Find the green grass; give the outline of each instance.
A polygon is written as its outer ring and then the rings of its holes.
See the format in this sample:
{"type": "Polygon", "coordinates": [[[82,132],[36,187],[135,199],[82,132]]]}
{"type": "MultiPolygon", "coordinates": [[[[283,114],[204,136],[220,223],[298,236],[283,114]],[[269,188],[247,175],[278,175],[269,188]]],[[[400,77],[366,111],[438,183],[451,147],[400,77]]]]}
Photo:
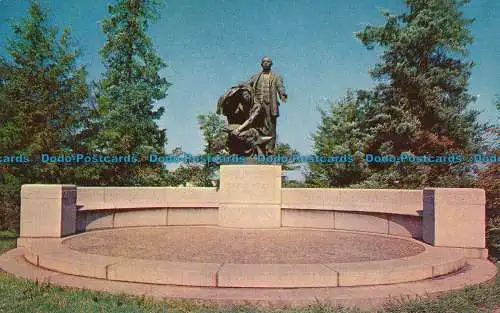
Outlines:
{"type": "Polygon", "coordinates": [[[15,248],[17,235],[14,231],[4,230],[0,230],[0,254],[1,254],[10,249],[15,248]]]}
{"type": "MultiPolygon", "coordinates": [[[[9,274],[0,271],[0,313],[7,313],[94,313],[164,313],[185,313],[189,312],[206,313],[261,313],[265,312],[282,313],[354,313],[369,312],[355,309],[335,308],[318,305],[300,309],[259,309],[249,306],[220,307],[204,305],[197,305],[187,301],[155,301],[151,299],[109,294],[100,292],[62,288],[44,283],[35,282],[16,278],[9,274]]],[[[495,308],[500,307],[500,277],[497,275],[496,283],[488,285],[469,287],[459,291],[453,292],[434,300],[415,300],[405,303],[395,303],[381,310],[370,312],[384,313],[425,313],[429,312],[442,313],[466,313],[492,312],[495,308]]],[[[15,247],[15,236],[14,232],[0,231],[0,253],[15,247]]],[[[500,263],[497,267],[500,271],[500,263]]]]}

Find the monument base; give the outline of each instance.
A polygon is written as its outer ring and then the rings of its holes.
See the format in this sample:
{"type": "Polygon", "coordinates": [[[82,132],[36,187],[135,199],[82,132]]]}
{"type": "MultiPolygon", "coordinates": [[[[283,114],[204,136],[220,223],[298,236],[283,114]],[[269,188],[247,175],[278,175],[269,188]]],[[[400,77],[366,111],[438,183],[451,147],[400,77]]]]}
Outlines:
{"type": "Polygon", "coordinates": [[[222,227],[249,228],[281,228],[281,165],[222,165],[220,169],[220,196],[218,225],[222,227]]]}

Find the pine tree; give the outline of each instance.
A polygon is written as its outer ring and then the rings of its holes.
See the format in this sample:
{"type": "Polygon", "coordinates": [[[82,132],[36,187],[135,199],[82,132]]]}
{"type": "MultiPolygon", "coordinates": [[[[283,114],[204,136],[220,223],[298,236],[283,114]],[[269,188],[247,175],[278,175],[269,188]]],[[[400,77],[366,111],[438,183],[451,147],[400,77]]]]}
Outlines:
{"type": "MultiPolygon", "coordinates": [[[[2,155],[27,155],[32,163],[24,164],[6,164],[0,165],[1,206],[18,211],[20,186],[24,183],[74,183],[73,177],[74,168],[64,164],[45,164],[40,162],[40,153],[65,154],[72,152],[79,144],[77,138],[83,127],[82,122],[82,104],[87,96],[88,90],[86,83],[87,73],[84,66],[78,65],[79,50],[72,47],[69,29],[65,29],[59,37],[57,28],[49,25],[47,15],[37,1],[32,1],[26,18],[21,22],[13,25],[14,36],[8,40],[6,48],[9,55],[0,59],[0,148],[2,155]]],[[[19,220],[13,214],[8,219],[14,219],[16,224],[19,220]]]]}
{"type": "MultiPolygon", "coordinates": [[[[417,155],[440,155],[454,153],[466,156],[481,148],[481,137],[485,127],[477,122],[478,112],[468,109],[468,105],[475,100],[468,92],[468,83],[471,73],[473,62],[462,58],[467,57],[468,46],[473,40],[468,26],[474,21],[465,17],[459,9],[469,1],[455,0],[405,0],[409,11],[395,16],[384,10],[386,22],[383,26],[368,26],[356,36],[370,49],[377,45],[384,49],[382,59],[371,72],[372,77],[378,82],[373,94],[372,105],[365,117],[368,124],[368,130],[375,135],[369,140],[366,152],[377,154],[390,154],[398,156],[402,153],[417,155]]],[[[370,164],[373,173],[366,183],[389,187],[395,181],[402,187],[413,188],[427,186],[467,186],[471,183],[470,167],[463,163],[453,164],[370,164]]]]}
{"type": "Polygon", "coordinates": [[[167,139],[165,130],[158,127],[157,122],[165,112],[163,107],[155,109],[155,101],[165,98],[167,89],[171,84],[164,78],[159,76],[159,71],[167,66],[155,52],[152,40],[146,33],[150,22],[158,17],[157,12],[163,2],[154,0],[120,0],[108,7],[110,17],[103,22],[102,29],[108,40],[100,52],[106,68],[104,76],[98,84],[96,93],[97,107],[93,113],[94,117],[87,146],[92,152],[110,155],[136,155],[141,164],[117,164],[110,166],[105,166],[100,178],[100,184],[130,185],[149,184],[150,180],[162,173],[162,164],[149,164],[146,159],[149,153],[164,154],[167,139]]]}
{"type": "Polygon", "coordinates": [[[366,167],[364,164],[362,152],[366,141],[368,137],[364,123],[364,116],[369,99],[366,91],[359,91],[355,92],[350,89],[345,96],[337,102],[331,104],[330,111],[320,110],[321,118],[321,122],[313,136],[313,151],[316,156],[325,156],[344,155],[351,156],[352,162],[325,163],[313,161],[308,164],[308,170],[306,174],[306,184],[311,187],[346,187],[358,183],[366,177],[366,167]]]}

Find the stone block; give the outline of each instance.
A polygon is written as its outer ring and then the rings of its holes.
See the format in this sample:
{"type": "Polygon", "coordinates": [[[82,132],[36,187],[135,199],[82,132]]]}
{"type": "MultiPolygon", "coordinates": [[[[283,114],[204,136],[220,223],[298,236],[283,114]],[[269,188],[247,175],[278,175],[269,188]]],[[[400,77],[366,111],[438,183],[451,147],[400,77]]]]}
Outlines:
{"type": "Polygon", "coordinates": [[[222,165],[220,169],[220,204],[235,203],[275,204],[281,205],[281,165],[222,165]]]}
{"type": "Polygon", "coordinates": [[[221,184],[220,186],[218,220],[219,226],[228,227],[251,228],[279,228],[281,224],[281,165],[222,165],[220,170],[221,184]]]}
{"type": "Polygon", "coordinates": [[[287,227],[302,227],[319,228],[323,228],[334,229],[334,211],[312,210],[302,210],[286,209],[282,209],[282,226],[287,227]]]}
{"type": "Polygon", "coordinates": [[[484,190],[480,189],[466,188],[425,188],[423,192],[424,196],[423,229],[423,237],[424,241],[435,246],[448,247],[475,248],[485,248],[485,199],[484,190]]]}
{"type": "Polygon", "coordinates": [[[295,209],[315,209],[320,210],[325,209],[325,189],[321,188],[282,188],[282,208],[295,209]]]}
{"type": "Polygon", "coordinates": [[[329,188],[322,188],[319,190],[323,191],[323,195],[322,195],[324,203],[324,209],[329,210],[340,210],[342,209],[341,198],[341,194],[343,189],[329,188]]]}
{"type": "Polygon", "coordinates": [[[433,199],[436,204],[441,205],[441,204],[453,206],[454,205],[484,205],[486,200],[485,197],[485,192],[483,189],[473,188],[425,188],[425,190],[433,190],[434,195],[433,199]]]}
{"type": "Polygon", "coordinates": [[[38,238],[25,237],[21,237],[17,239],[17,248],[21,247],[25,248],[29,250],[36,251],[42,250],[47,251],[60,248],[63,238],[46,238],[42,237],[38,238]]]}
{"type": "Polygon", "coordinates": [[[423,194],[422,190],[398,190],[400,200],[399,201],[398,207],[397,211],[391,212],[396,214],[407,215],[419,216],[423,210],[423,194]]]}
{"type": "Polygon", "coordinates": [[[344,211],[362,211],[369,212],[392,213],[397,212],[399,203],[400,195],[399,190],[391,189],[341,189],[340,196],[340,209],[344,211]]]}
{"type": "Polygon", "coordinates": [[[64,191],[68,191],[77,188],[73,185],[48,184],[26,184],[21,186],[21,198],[28,199],[62,199],[64,191]]]}
{"type": "Polygon", "coordinates": [[[218,287],[239,287],[262,288],[317,287],[337,287],[337,272],[334,271],[321,264],[224,264],[219,272],[218,279],[218,287]]]}
{"type": "Polygon", "coordinates": [[[209,187],[165,187],[164,190],[166,202],[168,207],[210,207],[214,208],[218,207],[219,201],[219,194],[215,188],[209,187]]]}
{"type": "Polygon", "coordinates": [[[39,266],[48,269],[68,274],[105,279],[106,279],[106,270],[108,265],[114,263],[114,258],[110,257],[93,255],[81,253],[67,249],[62,249],[58,252],[39,253],[38,258],[39,266]]]}
{"type": "Polygon", "coordinates": [[[84,206],[80,209],[84,210],[101,209],[105,208],[105,187],[77,187],[77,206],[84,206]]]}
{"type": "Polygon", "coordinates": [[[335,229],[343,230],[360,231],[378,233],[388,234],[389,229],[389,225],[388,221],[387,216],[383,214],[369,213],[362,213],[340,212],[335,212],[334,223],[335,229]]]}
{"type": "Polygon", "coordinates": [[[218,225],[218,208],[168,208],[167,223],[169,225],[218,225]]]}
{"type": "Polygon", "coordinates": [[[114,222],[113,227],[117,228],[122,227],[147,226],[160,226],[167,225],[167,209],[141,209],[139,210],[127,211],[123,211],[115,212],[114,218],[114,222]]]}
{"type": "Polygon", "coordinates": [[[158,284],[193,286],[216,287],[216,274],[221,264],[209,263],[193,263],[171,262],[160,260],[153,260],[129,259],[131,260],[122,261],[109,266],[108,271],[108,279],[112,280],[138,282],[158,284]]]}
{"type": "Polygon", "coordinates": [[[422,217],[405,215],[398,215],[394,214],[388,216],[389,228],[389,234],[399,236],[417,238],[422,238],[422,217]]]}
{"type": "Polygon", "coordinates": [[[136,206],[135,200],[137,193],[137,187],[105,187],[105,206],[108,208],[132,208],[136,206]]]}
{"type": "Polygon", "coordinates": [[[76,231],[76,187],[73,185],[23,185],[21,190],[20,237],[60,237],[72,234],[76,231]]]}
{"type": "Polygon", "coordinates": [[[438,264],[433,265],[432,268],[433,277],[436,277],[449,274],[457,271],[461,269],[465,266],[466,266],[466,259],[467,258],[463,257],[455,260],[449,260],[449,261],[438,264]]]}
{"type": "Polygon", "coordinates": [[[408,264],[402,260],[389,260],[367,263],[359,268],[349,268],[350,266],[344,269],[335,264],[326,264],[330,267],[335,270],[339,271],[339,287],[361,286],[372,285],[392,284],[415,281],[421,280],[433,277],[433,269],[431,265],[408,264]]]}
{"type": "Polygon", "coordinates": [[[281,204],[221,204],[218,211],[218,225],[224,227],[249,228],[279,228],[281,225],[281,204]]]}

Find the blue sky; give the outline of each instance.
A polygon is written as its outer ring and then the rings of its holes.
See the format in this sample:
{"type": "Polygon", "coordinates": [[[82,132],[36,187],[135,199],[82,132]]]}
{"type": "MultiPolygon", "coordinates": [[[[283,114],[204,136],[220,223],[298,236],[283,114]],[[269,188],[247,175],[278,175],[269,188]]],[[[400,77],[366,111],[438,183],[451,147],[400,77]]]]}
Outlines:
{"type": "MultiPolygon", "coordinates": [[[[200,153],[202,141],[195,116],[215,110],[217,100],[229,87],[248,78],[251,74],[260,70],[260,58],[265,55],[272,57],[274,62],[273,69],[283,75],[289,96],[289,102],[280,106],[281,115],[278,121],[278,140],[289,143],[303,154],[311,152],[311,136],[320,121],[319,108],[328,108],[327,100],[340,99],[348,88],[370,88],[374,84],[367,71],[378,61],[378,52],[366,50],[353,34],[367,24],[379,25],[384,21],[377,9],[386,8],[396,13],[404,9],[403,0],[359,0],[355,1],[319,0],[276,0],[264,1],[240,0],[171,0],[162,9],[160,19],[149,28],[158,53],[169,66],[161,74],[173,83],[166,98],[157,104],[166,106],[166,115],[159,123],[160,127],[167,129],[168,142],[167,152],[180,145],[185,152],[200,153]]],[[[493,103],[494,94],[500,92],[500,37],[497,31],[500,24],[500,0],[475,0],[465,8],[465,16],[477,18],[471,30],[476,42],[470,47],[470,56],[477,64],[473,72],[470,87],[471,94],[481,96],[472,107],[482,110],[481,120],[494,122],[499,120],[493,103]]],[[[98,79],[104,70],[98,52],[106,40],[100,28],[100,22],[107,17],[107,5],[110,1],[82,1],[78,0],[60,1],[41,0],[42,7],[49,10],[50,21],[61,29],[69,26],[76,46],[84,52],[80,62],[88,66],[89,79],[98,79]]],[[[8,24],[26,15],[29,0],[0,0],[0,53],[5,54],[6,38],[12,35],[8,24]]]]}

